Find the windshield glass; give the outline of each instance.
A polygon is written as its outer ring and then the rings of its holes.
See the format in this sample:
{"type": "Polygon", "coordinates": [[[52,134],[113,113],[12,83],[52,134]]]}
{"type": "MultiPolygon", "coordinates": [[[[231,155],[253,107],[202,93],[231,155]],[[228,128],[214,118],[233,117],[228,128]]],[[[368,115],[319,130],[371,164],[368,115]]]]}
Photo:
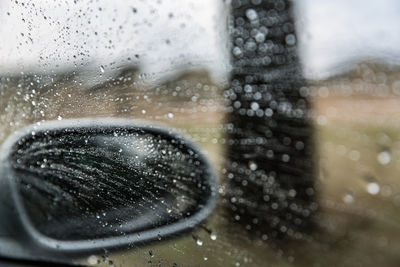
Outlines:
{"type": "Polygon", "coordinates": [[[196,211],[202,210],[212,190],[203,179],[204,174],[217,173],[216,206],[205,220],[187,224],[187,229],[167,236],[159,234],[150,242],[135,242],[143,237],[137,234],[134,244],[81,254],[64,261],[96,266],[293,266],[398,266],[400,188],[396,178],[400,156],[400,133],[397,125],[400,90],[399,3],[395,1],[290,1],[286,0],[122,1],[89,0],[79,1],[0,1],[0,108],[0,139],[1,143],[24,127],[32,125],[38,129],[17,144],[10,156],[18,190],[33,228],[49,239],[68,241],[94,240],[112,236],[120,236],[177,222],[184,223],[196,211]],[[123,118],[147,127],[160,127],[168,133],[168,137],[145,131],[134,135],[130,129],[99,128],[95,130],[38,133],[45,122],[84,119],[102,118],[111,122],[123,118]],[[199,153],[178,145],[171,136],[181,136],[200,147],[199,153]],[[210,161],[212,169],[203,170],[196,155],[210,161]],[[128,217],[134,228],[123,227],[128,217]]]}

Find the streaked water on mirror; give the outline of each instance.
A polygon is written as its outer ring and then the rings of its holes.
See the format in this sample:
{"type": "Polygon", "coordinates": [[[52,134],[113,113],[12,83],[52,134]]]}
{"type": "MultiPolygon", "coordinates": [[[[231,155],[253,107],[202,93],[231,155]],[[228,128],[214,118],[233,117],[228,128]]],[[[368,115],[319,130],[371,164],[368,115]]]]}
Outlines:
{"type": "Polygon", "coordinates": [[[56,130],[38,131],[19,140],[11,153],[11,170],[18,184],[18,189],[22,197],[23,204],[28,216],[37,229],[46,236],[59,240],[81,240],[134,234],[189,218],[200,210],[213,196],[215,191],[212,171],[199,153],[182,139],[149,129],[130,127],[97,127],[91,126],[56,130]]]}

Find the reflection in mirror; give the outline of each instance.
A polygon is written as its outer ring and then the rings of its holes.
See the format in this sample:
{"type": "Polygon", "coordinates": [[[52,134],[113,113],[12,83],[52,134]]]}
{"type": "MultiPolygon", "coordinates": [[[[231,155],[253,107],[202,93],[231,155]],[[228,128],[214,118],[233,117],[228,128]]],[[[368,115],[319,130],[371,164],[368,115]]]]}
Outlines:
{"type": "MultiPolygon", "coordinates": [[[[35,228],[44,235],[53,239],[69,241],[76,240],[95,239],[132,234],[137,234],[188,219],[207,206],[211,209],[210,202],[214,197],[215,178],[210,167],[198,150],[190,142],[164,130],[156,128],[130,125],[99,126],[91,125],[74,127],[72,122],[69,127],[50,129],[37,129],[17,141],[10,152],[11,172],[16,181],[24,208],[35,228]]],[[[163,234],[162,230],[158,230],[157,235],[163,234]]]]}

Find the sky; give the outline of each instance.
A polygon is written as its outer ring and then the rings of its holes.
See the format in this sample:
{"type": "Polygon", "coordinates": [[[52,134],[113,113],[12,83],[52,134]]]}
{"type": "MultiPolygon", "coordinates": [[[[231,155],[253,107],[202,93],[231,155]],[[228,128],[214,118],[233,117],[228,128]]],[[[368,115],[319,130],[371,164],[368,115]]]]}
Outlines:
{"type": "MultiPolygon", "coordinates": [[[[189,0],[185,1],[163,0],[148,1],[144,0],[118,0],[110,1],[104,0],[56,1],[44,0],[16,2],[3,0],[0,4],[0,43],[0,73],[28,71],[56,72],[74,68],[93,78],[95,83],[101,73],[103,77],[111,75],[120,68],[129,65],[139,65],[142,72],[167,75],[172,71],[194,67],[206,67],[215,78],[225,80],[229,71],[229,57],[226,24],[230,1],[202,0],[189,0]]],[[[313,79],[323,79],[342,72],[356,62],[368,59],[379,60],[392,64],[400,64],[400,0],[297,0],[296,5],[296,20],[299,43],[299,52],[304,69],[305,77],[313,79]]]]}
{"type": "Polygon", "coordinates": [[[357,62],[368,60],[373,60],[396,65],[400,65],[400,1],[395,0],[299,0],[296,8],[297,28],[299,39],[299,53],[304,66],[305,77],[316,79],[323,79],[333,75],[339,74],[357,62]]]}

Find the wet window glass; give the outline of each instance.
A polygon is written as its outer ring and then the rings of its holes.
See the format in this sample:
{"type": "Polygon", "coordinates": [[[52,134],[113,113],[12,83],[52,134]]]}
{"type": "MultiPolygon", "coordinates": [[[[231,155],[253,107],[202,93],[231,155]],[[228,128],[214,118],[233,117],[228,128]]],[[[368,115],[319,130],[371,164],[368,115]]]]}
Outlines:
{"type": "Polygon", "coordinates": [[[400,158],[400,134],[397,117],[400,92],[399,3],[395,1],[228,0],[212,1],[135,0],[129,1],[82,0],[66,1],[18,1],[0,1],[0,189],[0,261],[21,261],[83,264],[89,266],[399,266],[400,185],[397,180],[400,158]]]}

